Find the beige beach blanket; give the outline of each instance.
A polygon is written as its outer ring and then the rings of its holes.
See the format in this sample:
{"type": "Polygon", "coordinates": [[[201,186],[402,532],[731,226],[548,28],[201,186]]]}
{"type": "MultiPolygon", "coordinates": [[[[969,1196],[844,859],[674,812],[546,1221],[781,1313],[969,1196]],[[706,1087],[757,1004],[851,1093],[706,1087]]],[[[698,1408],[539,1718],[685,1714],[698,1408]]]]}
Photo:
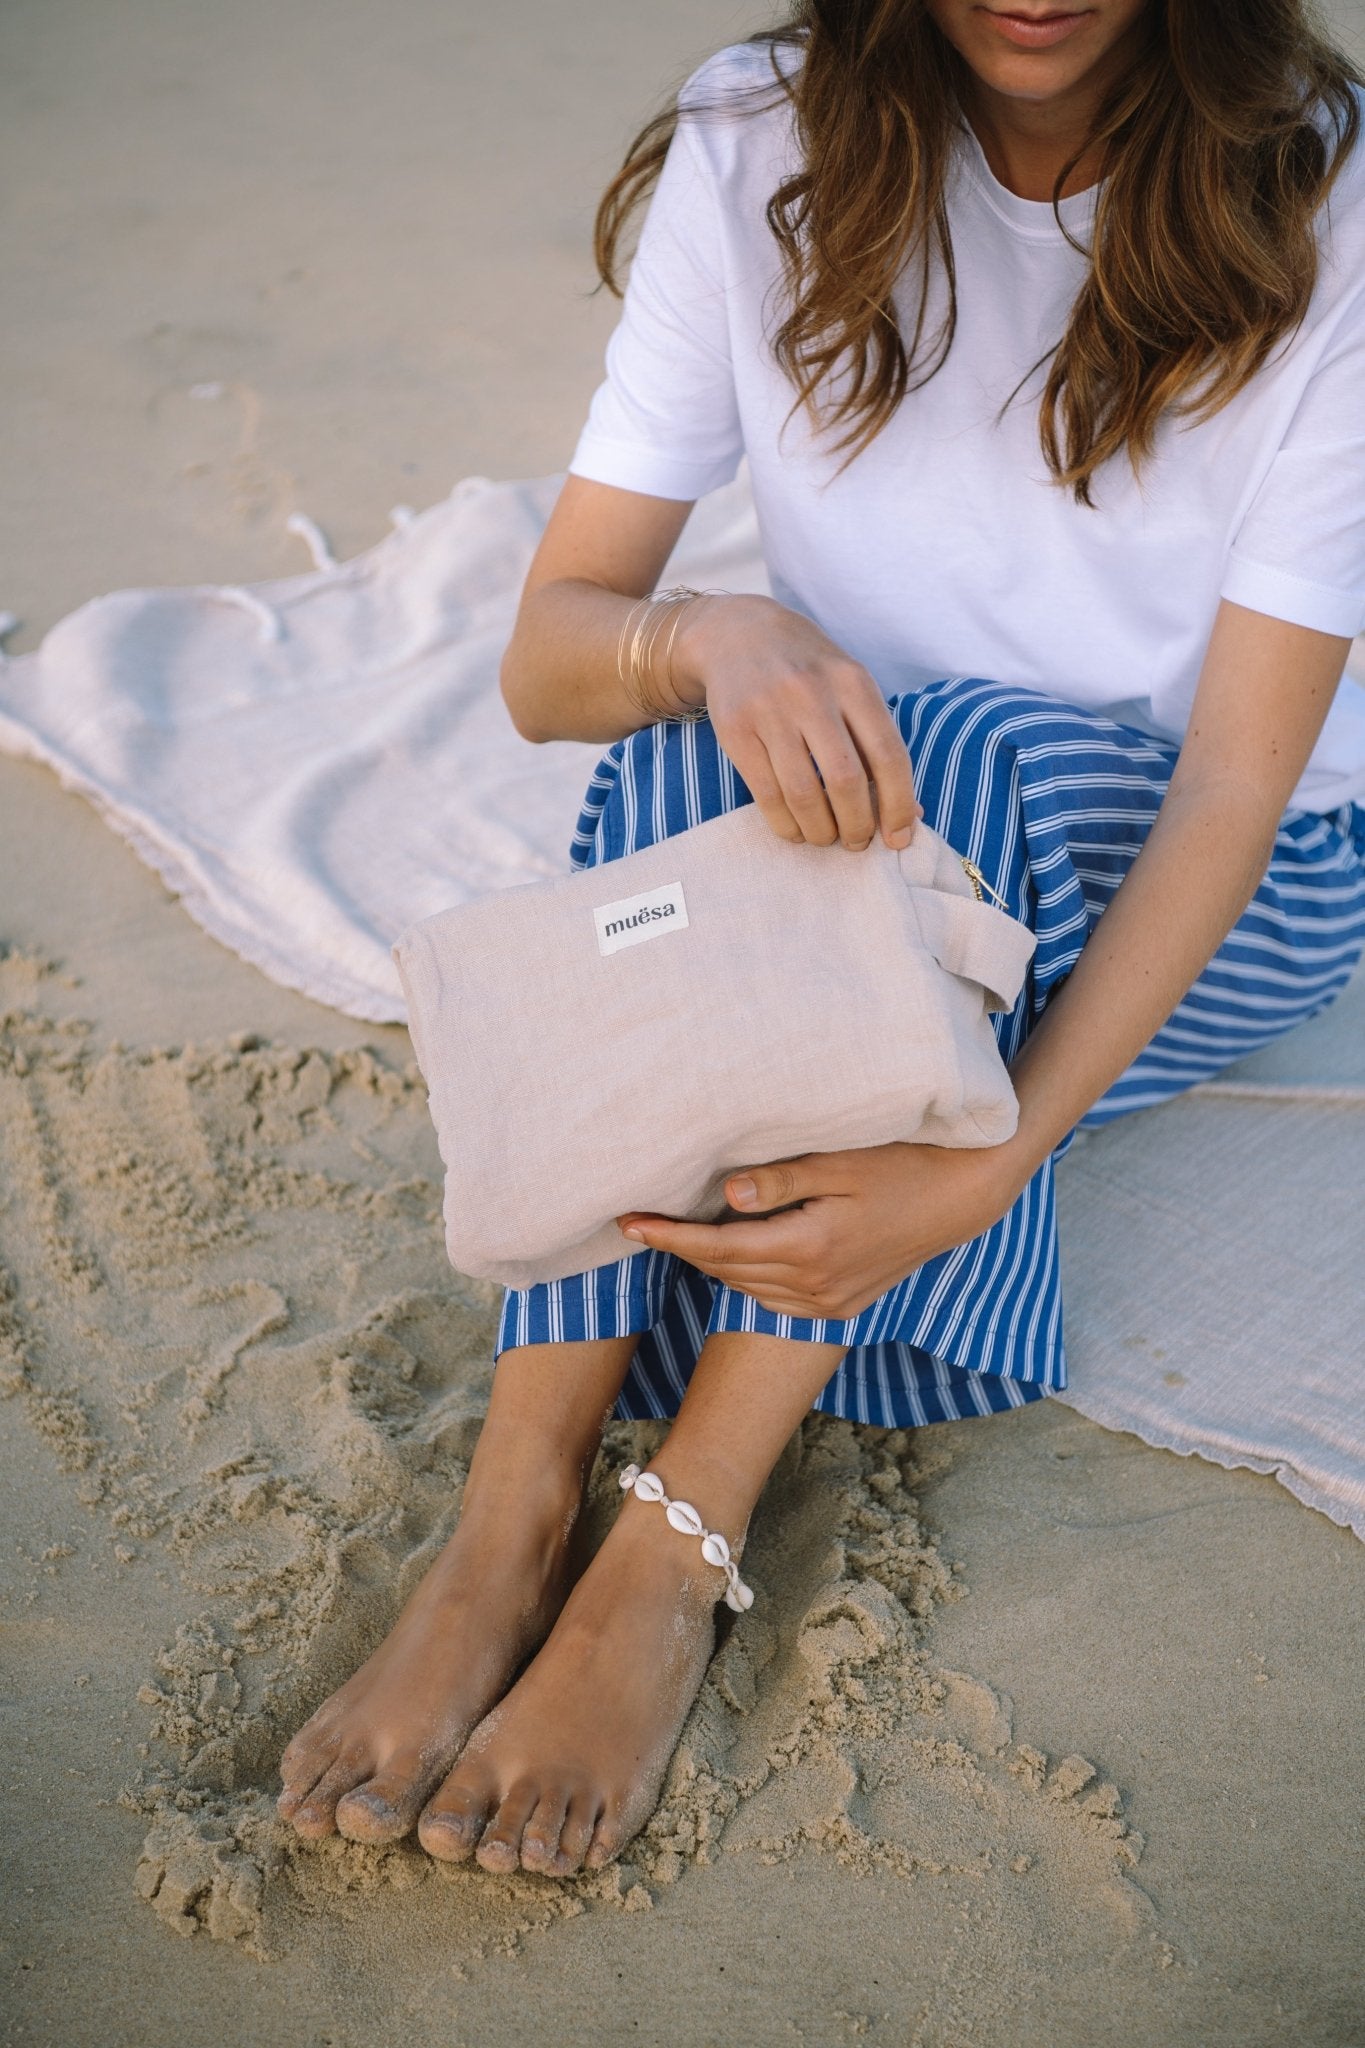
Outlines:
{"type": "MultiPolygon", "coordinates": [[[[404,1014],[389,947],[414,920],[498,888],[559,873],[596,747],[525,744],[508,721],[495,682],[522,578],[560,480],[467,483],[354,561],[337,566],[309,522],[297,522],[318,556],[311,573],[259,586],[122,591],[82,607],[50,632],[40,650],[0,665],[0,750],[42,762],[93,803],[212,935],[279,981],[351,1015],[386,1022],[404,1014]]],[[[1177,1452],[1274,1475],[1300,1499],[1365,1537],[1365,978],[1329,1014],[1209,1088],[1083,1141],[1060,1171],[1071,1405],[1098,1422],[1177,1452]]],[[[753,510],[742,480],[698,506],[666,580],[750,590],[766,588],[753,510]]]]}
{"type": "MultiPolygon", "coordinates": [[[[58,624],[37,650],[0,666],[0,750],[42,761],[93,803],[213,936],[276,980],[344,1013],[373,1021],[404,1021],[404,1004],[389,948],[414,920],[494,890],[562,873],[585,785],[603,749],[569,742],[534,747],[514,731],[496,682],[527,567],[562,478],[498,484],[473,477],[420,516],[399,508],[391,535],[352,561],[336,564],[312,521],[293,520],[318,559],[311,573],[258,585],[122,590],[87,603],[58,624]]],[[[700,505],[667,572],[671,581],[765,592],[767,586],[748,486],[739,482],[700,505]]]]}
{"type": "Polygon", "coordinates": [[[1069,1386],[1062,1398],[1096,1422],[1168,1449],[1273,1475],[1304,1502],[1365,1537],[1365,981],[1358,977],[1332,1017],[1304,1028],[1302,1050],[1290,1041],[1234,1071],[1238,1076],[1082,1139],[1058,1173],[1069,1386]]]}

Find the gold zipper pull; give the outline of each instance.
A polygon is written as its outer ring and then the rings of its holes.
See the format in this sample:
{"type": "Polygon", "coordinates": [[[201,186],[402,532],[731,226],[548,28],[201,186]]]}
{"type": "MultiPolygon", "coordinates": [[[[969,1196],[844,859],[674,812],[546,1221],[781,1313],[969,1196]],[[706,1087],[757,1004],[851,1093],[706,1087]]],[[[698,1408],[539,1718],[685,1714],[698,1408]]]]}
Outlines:
{"type": "Polygon", "coordinates": [[[958,855],[962,866],[972,884],[977,902],[983,901],[983,894],[990,897],[996,905],[1008,914],[1012,914],[1006,901],[990,885],[975,862],[965,856],[958,855]]]}

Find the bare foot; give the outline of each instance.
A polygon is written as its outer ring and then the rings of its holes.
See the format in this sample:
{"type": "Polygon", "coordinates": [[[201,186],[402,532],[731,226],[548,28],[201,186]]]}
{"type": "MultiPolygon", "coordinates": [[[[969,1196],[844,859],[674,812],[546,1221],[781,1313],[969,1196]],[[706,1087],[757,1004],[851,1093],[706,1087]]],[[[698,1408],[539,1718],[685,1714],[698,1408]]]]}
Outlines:
{"type": "Polygon", "coordinates": [[[472,1728],[495,1702],[553,1623],[571,1583],[570,1540],[582,1495],[561,1499],[557,1488],[543,1483],[540,1498],[529,1505],[524,1490],[515,1489],[513,1501],[488,1488],[489,1506],[468,1506],[458,1528],[405,1607],[391,1633],[355,1675],[325,1702],[289,1744],[280,1763],[284,1786],[277,1808],[305,1840],[339,1832],[359,1842],[392,1842],[410,1831],[433,1788],[449,1770],[472,1728]]]}
{"type": "Polygon", "coordinates": [[[475,1731],[459,1761],[421,1815],[418,1836],[429,1853],[452,1862],[476,1858],[487,1869],[506,1873],[518,1866],[557,1877],[608,1863],[639,1830],[657,1802],[660,1785],[713,1648],[715,1601],[725,1588],[722,1573],[701,1561],[698,1544],[674,1531],[658,1508],[627,1497],[613,1530],[573,1592],[546,1643],[512,1690],[475,1731]]]}

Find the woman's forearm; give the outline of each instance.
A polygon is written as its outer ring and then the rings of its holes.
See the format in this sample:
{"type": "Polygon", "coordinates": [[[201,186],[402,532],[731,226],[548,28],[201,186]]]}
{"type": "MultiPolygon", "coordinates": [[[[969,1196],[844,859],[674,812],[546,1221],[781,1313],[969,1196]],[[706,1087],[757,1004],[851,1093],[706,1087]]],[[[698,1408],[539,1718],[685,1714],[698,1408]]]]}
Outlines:
{"type": "Polygon", "coordinates": [[[513,634],[502,662],[502,692],[518,731],[531,740],[575,739],[607,743],[642,728],[660,714],[637,701],[619,678],[617,656],[622,630],[633,607],[656,585],[687,521],[689,504],[616,489],[570,474],[555,504],[528,574],[513,634]]]}
{"type": "Polygon", "coordinates": [[[649,711],[627,688],[618,670],[618,650],[629,615],[641,601],[586,580],[564,578],[545,583],[525,596],[501,669],[501,688],[515,725],[525,738],[535,741],[566,739],[608,743],[640,729],[652,720],[649,711]]]}
{"type": "Polygon", "coordinates": [[[1011,1069],[1020,1103],[1020,1128],[1009,1144],[1020,1185],[1129,1066],[1169,1017],[1244,911],[1266,870],[1278,821],[1231,784],[1181,786],[1177,777],[1140,854],[1099,921],[1075,968],[1048,1007],[1011,1069]]]}

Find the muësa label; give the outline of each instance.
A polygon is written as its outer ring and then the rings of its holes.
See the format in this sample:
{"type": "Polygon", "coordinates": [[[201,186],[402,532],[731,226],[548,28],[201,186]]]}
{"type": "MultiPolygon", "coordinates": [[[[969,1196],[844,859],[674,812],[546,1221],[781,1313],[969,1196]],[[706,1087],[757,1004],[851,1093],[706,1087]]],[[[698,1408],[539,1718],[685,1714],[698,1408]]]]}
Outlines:
{"type": "Polygon", "coordinates": [[[599,907],[593,912],[600,954],[606,955],[686,927],[689,921],[681,882],[668,885],[599,907]]]}

